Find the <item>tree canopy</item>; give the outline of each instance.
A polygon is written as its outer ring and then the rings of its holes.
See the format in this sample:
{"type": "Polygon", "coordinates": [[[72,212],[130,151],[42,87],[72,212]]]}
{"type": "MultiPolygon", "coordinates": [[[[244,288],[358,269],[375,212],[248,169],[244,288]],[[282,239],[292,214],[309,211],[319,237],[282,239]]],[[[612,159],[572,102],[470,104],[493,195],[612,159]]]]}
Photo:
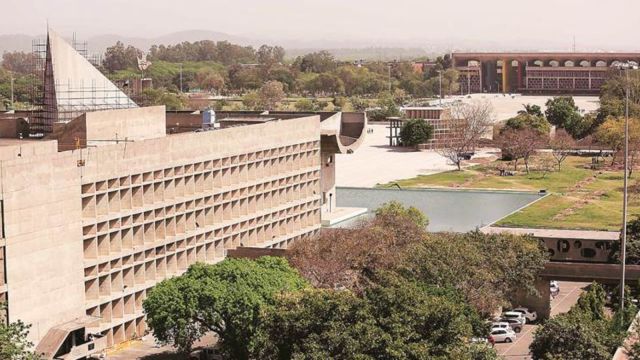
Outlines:
{"type": "Polygon", "coordinates": [[[152,289],[143,304],[148,324],[154,335],[161,342],[171,344],[184,351],[190,350],[194,342],[210,331],[219,335],[222,350],[229,356],[236,359],[247,359],[253,343],[253,337],[258,321],[258,317],[261,307],[273,303],[276,295],[285,291],[299,290],[307,287],[306,283],[292,267],[283,258],[263,257],[256,260],[236,259],[227,259],[215,265],[197,264],[191,266],[183,276],[162,281],[152,289]]]}
{"type": "MultiPolygon", "coordinates": [[[[586,292],[579,297],[578,301],[568,312],[554,317],[543,324],[535,331],[533,343],[529,346],[533,359],[576,359],[599,360],[611,359],[617,347],[621,345],[632,317],[621,322],[619,317],[607,315],[604,308],[606,293],[600,284],[593,283],[586,292]]],[[[633,315],[637,310],[634,306],[630,306],[633,315]]]]}
{"type": "Polygon", "coordinates": [[[500,234],[484,234],[478,231],[474,231],[465,234],[443,233],[429,236],[426,240],[413,244],[405,252],[405,258],[396,265],[401,273],[424,283],[456,288],[463,294],[467,302],[482,314],[492,314],[498,306],[509,305],[510,295],[519,288],[536,295],[535,284],[536,277],[549,257],[537,239],[504,233],[500,234]],[[519,269],[515,273],[510,269],[519,269]]]}
{"type": "Polygon", "coordinates": [[[433,127],[425,121],[421,119],[410,119],[404,123],[401,129],[400,134],[400,138],[404,146],[414,146],[425,143],[432,138],[433,134],[433,127]]]}
{"type": "MultiPolygon", "coordinates": [[[[308,290],[300,293],[281,296],[274,307],[267,310],[260,330],[262,336],[256,357],[262,359],[428,359],[471,358],[472,351],[465,341],[474,334],[473,325],[481,323],[479,317],[452,292],[440,288],[426,287],[387,273],[380,282],[370,288],[360,297],[349,291],[322,290],[308,290]]],[[[487,359],[496,359],[496,353],[486,348],[487,359]]],[[[486,329],[478,329],[482,336],[486,334],[486,329]]]]}
{"type": "Polygon", "coordinates": [[[37,355],[32,351],[33,343],[27,340],[30,326],[19,320],[8,324],[4,321],[0,321],[0,359],[13,360],[39,360],[41,357],[37,355]]]}

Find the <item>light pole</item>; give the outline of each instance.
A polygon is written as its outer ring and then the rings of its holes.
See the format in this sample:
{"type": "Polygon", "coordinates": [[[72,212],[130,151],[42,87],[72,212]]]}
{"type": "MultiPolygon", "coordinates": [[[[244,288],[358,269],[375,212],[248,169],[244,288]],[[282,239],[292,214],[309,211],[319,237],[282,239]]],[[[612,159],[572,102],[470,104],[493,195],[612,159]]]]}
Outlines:
{"type": "Polygon", "coordinates": [[[622,62],[615,61],[610,67],[625,71],[626,78],[625,91],[625,113],[624,136],[624,162],[623,191],[623,208],[622,231],[622,235],[620,247],[621,271],[620,296],[620,308],[621,314],[624,309],[625,288],[626,268],[626,251],[627,229],[628,195],[628,146],[629,114],[629,94],[630,90],[629,79],[629,70],[634,70],[638,69],[638,64],[632,61],[622,62]]]}

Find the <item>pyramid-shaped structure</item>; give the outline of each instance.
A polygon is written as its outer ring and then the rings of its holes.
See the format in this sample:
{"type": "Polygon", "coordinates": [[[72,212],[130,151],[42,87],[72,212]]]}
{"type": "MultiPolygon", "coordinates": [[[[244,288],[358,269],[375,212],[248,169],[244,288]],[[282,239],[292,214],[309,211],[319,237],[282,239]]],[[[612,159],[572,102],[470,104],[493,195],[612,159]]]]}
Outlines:
{"type": "Polygon", "coordinates": [[[67,122],[84,113],[93,111],[114,109],[133,108],[137,106],[133,101],[58,34],[49,29],[47,35],[47,47],[45,65],[44,88],[44,103],[43,114],[36,125],[41,125],[41,130],[49,133],[54,122],[67,122]]]}

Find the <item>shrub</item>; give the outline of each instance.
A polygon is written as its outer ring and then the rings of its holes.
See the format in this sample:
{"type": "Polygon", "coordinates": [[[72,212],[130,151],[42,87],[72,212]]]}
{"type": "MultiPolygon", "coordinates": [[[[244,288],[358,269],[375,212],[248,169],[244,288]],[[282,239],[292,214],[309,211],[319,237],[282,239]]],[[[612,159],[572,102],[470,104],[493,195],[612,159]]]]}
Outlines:
{"type": "Polygon", "coordinates": [[[433,132],[433,127],[429,124],[423,120],[419,119],[411,119],[406,122],[403,126],[400,132],[400,138],[402,142],[405,146],[414,146],[420,144],[425,143],[432,138],[433,132]]]}

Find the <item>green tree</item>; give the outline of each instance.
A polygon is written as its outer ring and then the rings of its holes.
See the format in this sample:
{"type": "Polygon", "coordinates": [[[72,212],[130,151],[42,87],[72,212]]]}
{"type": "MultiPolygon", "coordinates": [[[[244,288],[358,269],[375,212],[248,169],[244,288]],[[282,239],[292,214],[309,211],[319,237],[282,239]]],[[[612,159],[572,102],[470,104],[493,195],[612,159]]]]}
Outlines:
{"type": "Polygon", "coordinates": [[[413,222],[416,226],[424,228],[428,226],[429,222],[428,218],[423,212],[416,208],[412,206],[406,207],[398,201],[393,200],[385,203],[376,209],[375,214],[378,218],[382,217],[405,218],[413,222]]]}
{"type": "Polygon", "coordinates": [[[217,72],[207,68],[199,70],[195,75],[195,78],[192,84],[192,86],[208,91],[214,91],[219,92],[223,89],[225,85],[225,81],[224,77],[217,72]]]}
{"type": "Polygon", "coordinates": [[[310,53],[296,59],[294,65],[298,67],[300,71],[304,72],[308,72],[321,73],[328,72],[336,68],[337,64],[335,59],[332,54],[327,51],[320,51],[318,52],[310,53]]]}
{"type": "Polygon", "coordinates": [[[425,121],[421,119],[410,119],[404,123],[401,129],[400,134],[400,138],[402,142],[405,146],[415,146],[419,144],[423,144],[432,138],[433,134],[433,126],[429,124],[425,121]]]}
{"type": "Polygon", "coordinates": [[[628,82],[625,74],[617,71],[611,71],[607,79],[601,88],[600,99],[600,104],[597,119],[600,124],[610,117],[624,117],[625,113],[625,98],[627,87],[629,90],[630,99],[629,106],[629,113],[631,117],[640,117],[640,71],[630,71],[628,82]]]}
{"type": "Polygon", "coordinates": [[[537,239],[526,236],[518,236],[506,233],[496,234],[483,234],[479,230],[464,234],[442,233],[432,234],[424,241],[414,243],[405,250],[403,259],[397,263],[397,268],[400,273],[423,283],[454,288],[463,294],[468,303],[484,315],[491,315],[500,305],[509,305],[509,299],[515,291],[523,290],[536,295],[535,284],[537,275],[543,268],[548,258],[546,251],[537,239]]]}
{"type": "Polygon", "coordinates": [[[284,258],[263,257],[256,260],[236,259],[228,259],[212,266],[200,263],[192,265],[184,275],[163,281],[154,287],[143,304],[149,326],[158,340],[163,343],[171,344],[184,351],[189,351],[194,343],[208,332],[214,332],[219,336],[222,350],[230,357],[236,359],[247,359],[253,343],[253,335],[258,323],[258,316],[262,307],[273,303],[275,296],[281,292],[299,290],[305,287],[306,283],[284,258]]]}
{"type": "Polygon", "coordinates": [[[112,73],[116,71],[134,67],[137,66],[137,57],[142,55],[142,52],[138,49],[130,45],[126,47],[119,40],[115,45],[107,48],[105,52],[102,64],[108,71],[112,73]]]}
{"type": "Polygon", "coordinates": [[[294,104],[295,109],[298,111],[304,112],[313,111],[315,110],[315,105],[313,100],[306,98],[304,98],[299,100],[294,104]]]}
{"type": "Polygon", "coordinates": [[[523,104],[524,110],[517,111],[519,115],[530,115],[534,116],[543,117],[544,115],[542,112],[541,107],[537,105],[533,104],[523,104]]]}
{"type": "Polygon", "coordinates": [[[588,359],[593,360],[610,359],[625,337],[627,328],[638,309],[634,306],[630,306],[632,314],[627,314],[625,321],[620,321],[619,312],[612,316],[608,315],[604,308],[606,300],[606,292],[600,284],[593,283],[585,293],[581,294],[577,302],[567,313],[556,316],[540,326],[534,334],[534,339],[530,346],[531,353],[534,359],[588,359]]]}
{"type": "Polygon", "coordinates": [[[260,101],[257,91],[251,91],[246,93],[245,93],[243,97],[242,98],[242,103],[245,108],[249,110],[254,110],[258,109],[260,101]]]}
{"type": "MultiPolygon", "coordinates": [[[[602,124],[598,127],[594,135],[595,140],[602,145],[613,151],[612,161],[611,164],[613,165],[617,158],[617,154],[623,149],[624,143],[624,128],[625,120],[622,118],[609,118],[602,124]]],[[[637,144],[640,140],[640,120],[632,117],[629,121],[629,139],[630,149],[632,153],[637,150],[637,144]]],[[[633,162],[629,165],[633,167],[633,162]]]]}
{"type": "MultiPolygon", "coordinates": [[[[634,265],[640,265],[640,216],[636,216],[627,222],[627,239],[625,256],[627,264],[634,265]]],[[[611,260],[620,263],[620,242],[613,242],[611,253],[611,260]]]]}
{"type": "Polygon", "coordinates": [[[161,88],[157,89],[150,88],[144,90],[139,96],[135,98],[136,103],[141,106],[150,106],[165,105],[168,110],[181,110],[185,108],[186,104],[186,100],[181,96],[177,94],[170,92],[165,89],[161,88]]]}
{"type": "MultiPolygon", "coordinates": [[[[280,297],[275,307],[269,308],[264,315],[260,333],[260,344],[254,357],[262,359],[451,359],[454,354],[466,354],[455,359],[472,359],[464,340],[473,334],[473,323],[480,322],[479,317],[456,297],[446,290],[418,285],[387,273],[382,281],[369,289],[360,297],[349,291],[321,290],[312,290],[280,297]]],[[[485,352],[487,359],[497,359],[495,352],[485,352]]]]}
{"type": "Polygon", "coordinates": [[[565,128],[566,124],[572,121],[571,118],[580,116],[578,107],[575,104],[573,97],[569,96],[560,96],[547,100],[545,114],[550,124],[563,128],[565,128]]]}
{"type": "Polygon", "coordinates": [[[561,314],[551,319],[538,328],[534,334],[534,339],[530,346],[530,349],[533,359],[561,359],[600,360],[611,359],[612,355],[607,348],[599,339],[603,334],[596,332],[597,330],[590,326],[585,326],[588,320],[584,320],[585,316],[581,314],[561,314]]]}
{"type": "Polygon", "coordinates": [[[520,114],[516,116],[507,120],[504,126],[501,130],[501,133],[510,129],[519,130],[527,128],[533,129],[542,134],[548,135],[551,129],[550,123],[543,117],[527,114],[520,114]]]}
{"type": "Polygon", "coordinates": [[[369,105],[367,100],[366,102],[366,100],[359,97],[351,97],[349,100],[354,111],[356,111],[360,112],[366,110],[369,105]]]}
{"type": "Polygon", "coordinates": [[[8,324],[4,321],[0,321],[0,359],[13,360],[37,360],[41,358],[31,350],[34,344],[27,340],[30,326],[19,320],[8,324]]]}
{"type": "Polygon", "coordinates": [[[259,89],[257,94],[259,100],[259,104],[263,109],[268,110],[274,110],[280,102],[284,99],[285,95],[284,91],[283,84],[277,81],[268,81],[259,89]]]}

